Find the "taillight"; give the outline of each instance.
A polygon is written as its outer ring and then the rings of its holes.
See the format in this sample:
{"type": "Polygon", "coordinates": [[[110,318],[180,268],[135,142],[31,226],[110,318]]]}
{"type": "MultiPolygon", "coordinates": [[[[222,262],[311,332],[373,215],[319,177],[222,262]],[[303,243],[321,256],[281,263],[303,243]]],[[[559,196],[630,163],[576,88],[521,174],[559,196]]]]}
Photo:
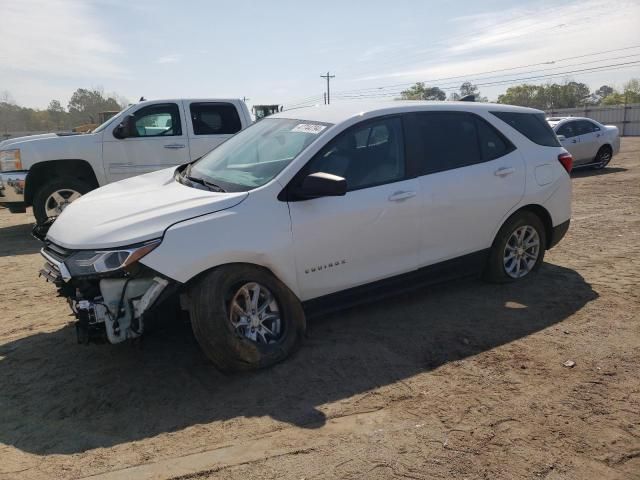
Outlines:
{"type": "Polygon", "coordinates": [[[572,170],[573,162],[573,158],[571,154],[567,153],[562,153],[558,155],[558,160],[569,174],[572,170]]]}

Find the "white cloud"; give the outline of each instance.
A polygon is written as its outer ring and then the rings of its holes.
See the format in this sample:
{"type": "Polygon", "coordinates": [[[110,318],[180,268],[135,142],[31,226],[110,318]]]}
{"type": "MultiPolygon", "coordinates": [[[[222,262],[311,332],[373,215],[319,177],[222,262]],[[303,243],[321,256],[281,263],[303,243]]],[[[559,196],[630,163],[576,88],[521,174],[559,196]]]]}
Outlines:
{"type": "MultiPolygon", "coordinates": [[[[452,19],[451,35],[435,43],[434,52],[426,63],[416,58],[413,62],[408,57],[404,62],[400,55],[395,63],[385,69],[389,73],[363,76],[352,79],[354,83],[388,83],[382,81],[419,81],[459,75],[472,75],[473,73],[544,62],[640,44],[638,33],[640,22],[640,4],[634,1],[614,0],[604,3],[597,0],[591,0],[546,7],[517,7],[502,11],[487,12],[477,15],[463,16],[452,19]]],[[[548,67],[603,59],[601,63],[566,69],[570,70],[636,60],[640,60],[640,49],[600,56],[571,60],[548,67]],[[608,57],[638,54],[628,60],[607,61],[608,57]]],[[[505,73],[506,77],[519,75],[517,71],[505,73]]],[[[522,70],[545,69],[542,65],[522,70]]],[[[629,75],[627,69],[618,76],[629,75]]],[[[578,81],[581,74],[575,74],[578,81]]]]}
{"type": "Polygon", "coordinates": [[[0,41],[0,72],[4,70],[44,74],[49,78],[121,78],[126,76],[126,72],[118,63],[119,46],[107,37],[89,3],[76,0],[15,0],[2,2],[1,13],[2,37],[0,41]]]}
{"type": "Polygon", "coordinates": [[[155,60],[155,63],[162,64],[170,64],[179,62],[181,60],[182,56],[178,54],[170,54],[162,56],[155,60]]]}

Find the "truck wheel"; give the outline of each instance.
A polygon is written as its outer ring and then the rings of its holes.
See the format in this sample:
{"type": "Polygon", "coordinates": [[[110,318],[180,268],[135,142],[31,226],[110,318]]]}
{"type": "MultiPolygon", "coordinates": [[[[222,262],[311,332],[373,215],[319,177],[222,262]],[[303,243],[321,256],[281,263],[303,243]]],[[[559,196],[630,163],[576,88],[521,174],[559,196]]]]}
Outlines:
{"type": "Polygon", "coordinates": [[[60,177],[51,180],[40,187],[35,194],[33,198],[33,212],[38,224],[44,223],[49,217],[57,217],[64,209],[69,204],[84,194],[92,190],[92,186],[83,180],[72,177],[60,177]]]}
{"type": "Polygon", "coordinates": [[[491,248],[487,265],[484,274],[484,278],[489,281],[499,283],[513,282],[527,276],[538,269],[542,263],[544,257],[546,242],[545,230],[541,220],[537,215],[529,211],[522,211],[516,213],[509,218],[498,232],[491,248]]]}
{"type": "Polygon", "coordinates": [[[195,337],[206,356],[221,370],[227,372],[251,370],[268,367],[285,359],[300,346],[306,327],[305,315],[300,301],[285,285],[264,269],[248,265],[230,265],[214,269],[201,278],[190,292],[190,316],[195,337]]]}

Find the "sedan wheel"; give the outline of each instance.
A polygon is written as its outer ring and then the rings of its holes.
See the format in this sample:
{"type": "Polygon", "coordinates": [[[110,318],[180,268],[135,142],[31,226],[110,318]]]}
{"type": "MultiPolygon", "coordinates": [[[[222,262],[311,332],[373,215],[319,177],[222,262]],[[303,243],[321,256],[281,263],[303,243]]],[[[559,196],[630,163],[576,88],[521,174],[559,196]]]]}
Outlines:
{"type": "Polygon", "coordinates": [[[604,147],[599,150],[595,160],[595,164],[593,166],[594,169],[602,169],[606,167],[609,163],[612,157],[612,152],[608,147],[604,147]]]}

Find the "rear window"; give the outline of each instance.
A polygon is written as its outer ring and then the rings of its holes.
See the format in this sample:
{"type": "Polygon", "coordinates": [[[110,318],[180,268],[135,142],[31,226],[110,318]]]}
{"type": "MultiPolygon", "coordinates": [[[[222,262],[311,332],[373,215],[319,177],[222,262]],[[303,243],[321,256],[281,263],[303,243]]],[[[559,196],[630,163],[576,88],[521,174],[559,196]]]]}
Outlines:
{"type": "Polygon", "coordinates": [[[543,113],[538,114],[534,113],[510,112],[498,112],[491,112],[491,113],[515,129],[533,142],[539,145],[546,146],[559,147],[560,144],[555,134],[547,122],[543,113]]]}
{"type": "Polygon", "coordinates": [[[227,103],[191,103],[190,110],[194,133],[196,135],[233,134],[241,130],[241,123],[236,109],[234,105],[227,103]]]}

